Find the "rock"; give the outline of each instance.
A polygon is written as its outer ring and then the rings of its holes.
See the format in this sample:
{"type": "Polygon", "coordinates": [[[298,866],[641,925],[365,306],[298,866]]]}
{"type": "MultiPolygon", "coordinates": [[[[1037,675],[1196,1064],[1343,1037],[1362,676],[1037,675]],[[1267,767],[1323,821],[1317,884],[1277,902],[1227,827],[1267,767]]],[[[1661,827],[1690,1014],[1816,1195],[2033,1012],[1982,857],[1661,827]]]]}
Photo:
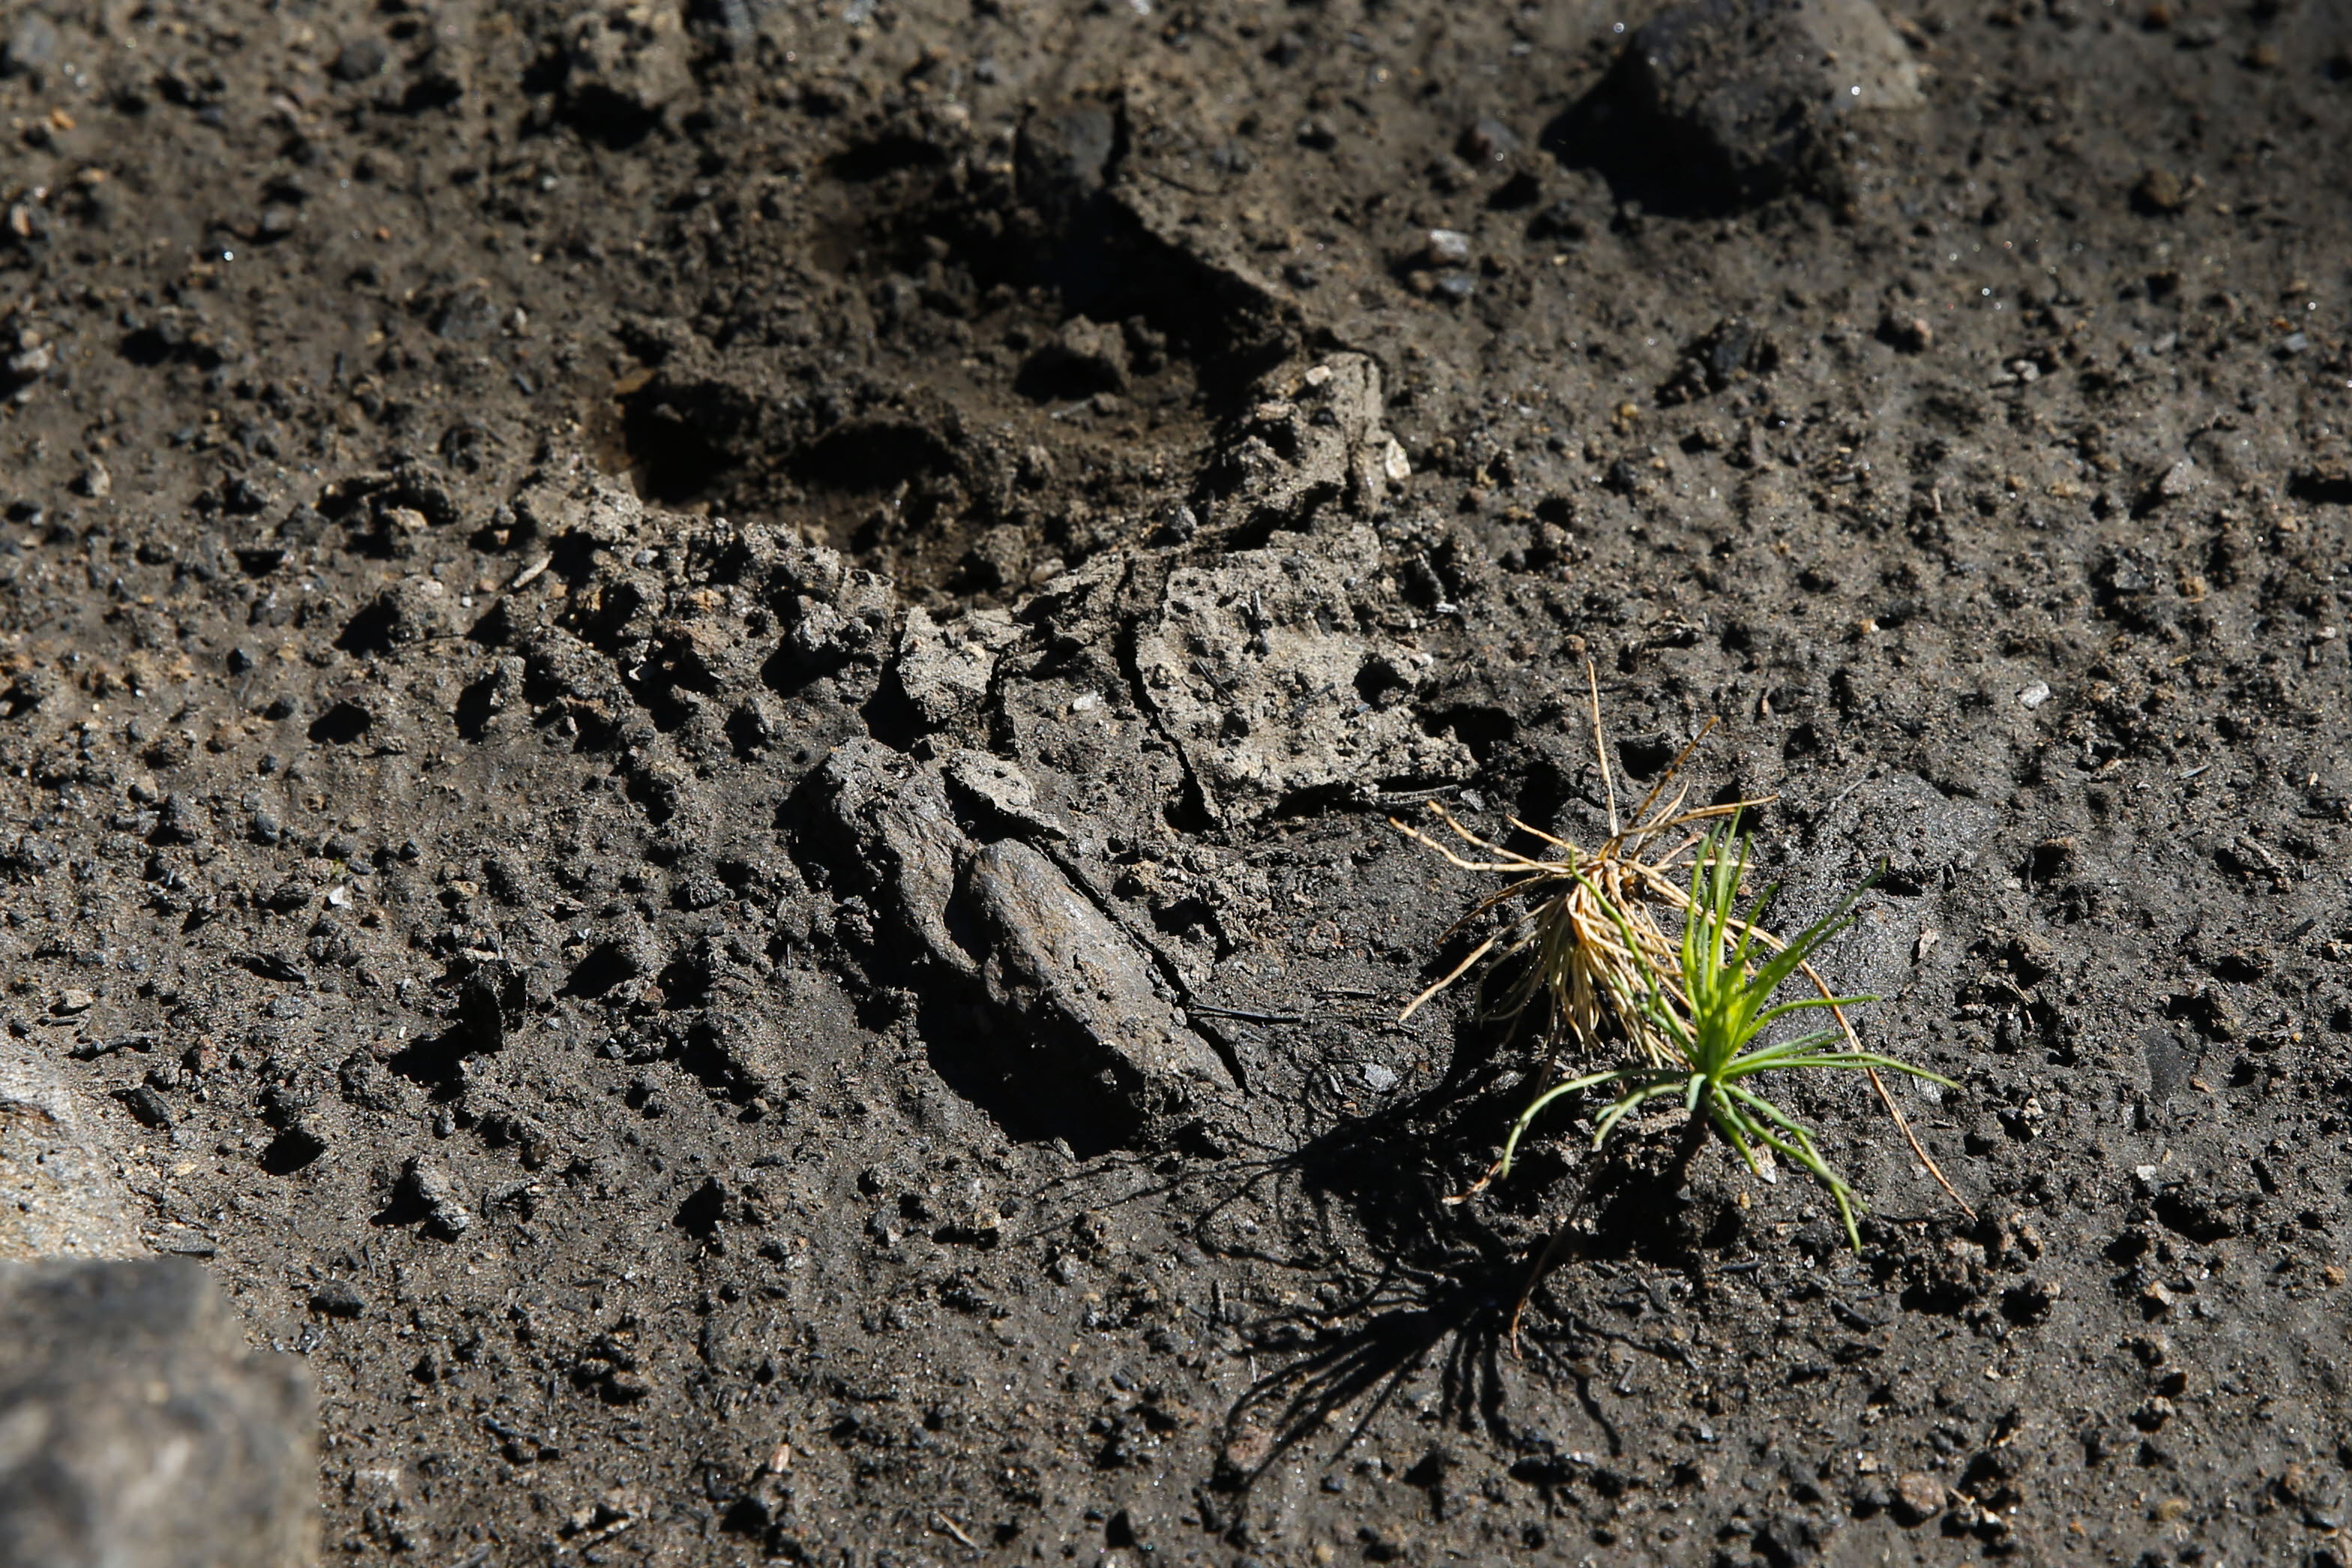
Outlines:
{"type": "Polygon", "coordinates": [[[880,914],[911,962],[930,962],[968,976],[977,976],[977,963],[948,931],[945,917],[969,844],[950,806],[939,768],[919,765],[876,742],[858,738],[839,746],[809,783],[818,813],[844,838],[836,845],[807,845],[804,851],[825,858],[828,852],[848,851],[852,863],[835,868],[845,878],[870,885],[880,898],[880,914]]]}
{"type": "Polygon", "coordinates": [[[1012,763],[963,749],[921,763],[867,739],[840,745],[806,786],[816,829],[800,835],[801,850],[843,894],[854,893],[872,905],[872,935],[862,956],[883,969],[927,971],[964,982],[938,988],[950,1008],[960,989],[994,1026],[962,1032],[940,1045],[950,1081],[976,1096],[1017,1107],[1018,1120],[1094,1146],[1153,1138],[1230,1092],[1233,1081],[1211,1047],[1192,1032],[1159,987],[1151,957],[1030,838],[1057,839],[1065,831],[1037,808],[1034,784],[1012,763]]]}
{"type": "Polygon", "coordinates": [[[0,1038],[0,1261],[20,1262],[47,1258],[116,1258],[142,1257],[147,1252],[136,1228],[134,1202],[106,1156],[94,1130],[87,1125],[79,1098],[20,1042],[0,1038]]]}
{"type": "Polygon", "coordinates": [[[462,1203],[457,1184],[438,1165],[421,1156],[412,1156],[405,1165],[404,1183],[408,1197],[421,1209],[428,1231],[445,1240],[455,1240],[471,1229],[476,1221],[469,1209],[462,1203]]]}
{"type": "Polygon", "coordinates": [[[20,16],[9,31],[4,47],[0,47],[0,79],[46,68],[55,58],[62,42],[57,24],[39,10],[28,9],[20,16]]]}
{"type": "Polygon", "coordinates": [[[355,1318],[364,1310],[364,1300],[349,1282],[331,1279],[320,1283],[309,1295],[307,1304],[311,1310],[329,1317],[355,1318]]]}
{"type": "Polygon", "coordinates": [[[1218,517],[1243,527],[1307,531],[1336,506],[1369,516],[1387,500],[1390,488],[1411,474],[1402,446],[1385,427],[1380,369],[1368,356],[1346,352],[1312,363],[1289,365],[1260,379],[1244,420],[1228,433],[1215,466],[1213,484],[1224,498],[1218,517]]]}
{"type": "Polygon", "coordinates": [[[677,5],[649,0],[615,0],[609,5],[576,15],[568,28],[562,95],[568,110],[580,121],[619,135],[642,130],[673,101],[691,91],[694,82],[687,59],[682,20],[677,5]]]}
{"type": "Polygon", "coordinates": [[[2195,459],[2184,457],[2172,463],[2144,491],[2135,510],[2142,515],[2190,494],[2198,489],[2204,479],[2195,459]]]}
{"type": "MultiPolygon", "coordinates": [[[[2139,1038],[2147,1071],[2149,1100],[2159,1106],[2187,1083],[2202,1063],[2206,1049],[2197,1037],[2162,1025],[2150,1025],[2142,1029],[2139,1038]]],[[[2162,1188],[2162,1168],[2155,1165],[2136,1166],[2135,1173],[2143,1195],[2152,1195],[2162,1188]]]]}
{"type": "Polygon", "coordinates": [[[2145,169],[2131,189],[2130,201],[2134,210],[2145,216],[2168,216],[2179,213],[2186,208],[2195,186],[2192,182],[2184,182],[2170,171],[2160,167],[2151,166],[2145,169]]]}
{"type": "Polygon", "coordinates": [[[1025,395],[1044,399],[1065,400],[1121,391],[1128,386],[1130,366],[1125,337],[1118,327],[1091,321],[1081,316],[1066,322],[1054,338],[1034,351],[1024,363],[1017,388],[1025,395]]]}
{"type": "Polygon", "coordinates": [[[976,808],[1004,830],[1060,840],[1068,837],[1068,830],[1038,806],[1036,786],[1020,768],[989,753],[960,748],[946,756],[943,774],[951,790],[967,807],[976,808]]]}
{"type": "Polygon", "coordinates": [[[1429,230],[1421,254],[1424,265],[1435,268],[1460,268],[1468,266],[1473,256],[1469,236],[1459,231],[1443,228],[1429,230]]]}
{"type": "Polygon", "coordinates": [[[1102,191],[1118,138],[1118,120],[1109,107],[1097,101],[1078,100],[1034,111],[1021,125],[1015,146],[1015,174],[1020,198],[1056,227],[1066,225],[1102,191]]]}
{"type": "Polygon", "coordinates": [[[1901,353],[1922,353],[1933,344],[1935,335],[1931,323],[1923,316],[1902,312],[1890,309],[1882,315],[1876,331],[1878,339],[1901,353]]]}
{"type": "Polygon", "coordinates": [[[0,1563],[123,1568],[186,1568],[231,1563],[258,1568],[308,1568],[319,1547],[314,1417],[309,1383],[293,1357],[249,1355],[239,1325],[202,1268],[183,1259],[0,1265],[0,1563]]]}
{"type": "Polygon", "coordinates": [[[1705,209],[1754,204],[1784,190],[1842,119],[1855,112],[1916,110],[1925,105],[1917,70],[1900,37],[1869,0],[1695,0],[1662,12],[1634,33],[1609,77],[1559,128],[1572,153],[1637,186],[1660,206],[1705,209]]]}
{"type": "Polygon", "coordinates": [[[973,610],[942,625],[919,605],[908,608],[898,644],[897,669],[900,684],[924,727],[939,729],[976,717],[985,701],[1000,655],[1019,641],[1021,631],[1004,611],[973,610]]]}
{"type": "Polygon", "coordinates": [[[1507,124],[1492,115],[1481,115],[1466,127],[1456,141],[1456,154],[1470,163],[1507,163],[1520,148],[1520,139],[1507,124]]]}
{"type": "Polygon", "coordinates": [[[1236,552],[1215,565],[1181,567],[1170,573],[1159,614],[1138,632],[1135,657],[1146,696],[1183,757],[1210,812],[1224,820],[1251,821],[1320,792],[1369,792],[1465,780],[1475,771],[1475,760],[1457,739],[1426,732],[1402,696],[1427,679],[1411,651],[1359,630],[1349,605],[1352,587],[1377,580],[1380,548],[1370,529],[1359,524],[1344,534],[1318,541],[1313,549],[1271,548],[1236,552]]]}
{"type": "Polygon", "coordinates": [[[1149,962],[1135,945],[1040,852],[1015,838],[990,844],[973,855],[960,900],[988,947],[982,977],[992,1002],[1022,1015],[1047,1037],[1060,1037],[1113,1076],[1118,1098],[1155,1120],[1180,1115],[1227,1092],[1232,1083],[1223,1064],[1156,989],[1149,962]]]}
{"type": "Polygon", "coordinates": [[[1898,1521],[1906,1525],[1916,1525],[1940,1511],[1943,1506],[1946,1488],[1935,1477],[1919,1471],[1902,1475],[1895,1483],[1891,1507],[1898,1521]]]}
{"type": "Polygon", "coordinates": [[[1707,331],[1684,345],[1676,372],[1658,391],[1660,404],[1672,405],[1698,400],[1753,376],[1768,375],[1779,367],[1782,354],[1775,340],[1754,322],[1739,316],[1719,319],[1707,331]]]}
{"type": "Polygon", "coordinates": [[[371,79],[381,72],[387,61],[389,50],[382,39],[364,36],[348,41],[340,48],[330,68],[333,76],[345,82],[358,82],[371,79]]]}
{"type": "Polygon", "coordinates": [[[445,584],[431,577],[407,577],[382,591],[349,620],[334,643],[338,648],[364,658],[454,634],[459,605],[445,584]]]}

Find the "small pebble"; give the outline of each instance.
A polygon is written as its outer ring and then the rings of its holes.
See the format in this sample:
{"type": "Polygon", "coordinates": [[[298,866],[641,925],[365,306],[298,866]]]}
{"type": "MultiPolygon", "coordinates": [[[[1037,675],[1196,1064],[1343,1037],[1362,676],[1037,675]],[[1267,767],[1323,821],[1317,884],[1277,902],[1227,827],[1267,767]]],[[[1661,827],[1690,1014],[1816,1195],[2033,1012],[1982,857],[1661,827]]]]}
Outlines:
{"type": "Polygon", "coordinates": [[[1461,231],[1439,228],[1428,231],[1423,250],[1423,259],[1431,266],[1436,268],[1456,268],[1467,266],[1471,258],[1471,243],[1468,236],[1461,231]]]}
{"type": "Polygon", "coordinates": [[[1899,1478],[1895,1488],[1895,1506],[1906,1522],[1918,1522],[1940,1511],[1944,1501],[1945,1488],[1935,1477],[1925,1473],[1912,1472],[1899,1478]]]}
{"type": "Polygon", "coordinates": [[[346,1281],[328,1280],[314,1288],[308,1299],[308,1304],[311,1310],[331,1317],[348,1318],[356,1317],[363,1310],[364,1301],[354,1288],[346,1281]]]}
{"type": "Polygon", "coordinates": [[[2017,701],[2030,710],[2037,709],[2050,700],[2053,695],[2052,688],[2045,682],[2035,681],[2021,689],[2017,694],[2017,701]]]}
{"type": "Polygon", "coordinates": [[[331,68],[333,75],[343,81],[355,82],[372,78],[382,70],[388,58],[388,48],[383,41],[372,37],[361,37],[346,43],[338,53],[331,68]]]}
{"type": "Polygon", "coordinates": [[[1899,352],[1912,353],[1922,353],[1933,344],[1934,337],[1933,326],[1922,316],[1898,313],[1891,310],[1883,315],[1878,330],[1879,338],[1899,352]]]}
{"type": "Polygon", "coordinates": [[[2130,192],[2132,206],[2145,216],[2176,215],[2187,206],[2190,193],[2187,185],[2168,170],[2152,166],[2145,170],[2130,192]]]}

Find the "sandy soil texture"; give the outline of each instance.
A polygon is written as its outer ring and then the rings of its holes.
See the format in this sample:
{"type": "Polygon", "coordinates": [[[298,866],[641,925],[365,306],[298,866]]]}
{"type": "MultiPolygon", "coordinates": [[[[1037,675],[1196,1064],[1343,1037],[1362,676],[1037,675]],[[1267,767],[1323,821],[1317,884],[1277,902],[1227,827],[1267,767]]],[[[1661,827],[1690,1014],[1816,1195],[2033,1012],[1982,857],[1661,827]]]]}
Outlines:
{"type": "Polygon", "coordinates": [[[1446,5],[1411,0],[13,0],[0,14],[0,1023],[79,1097],[154,1247],[205,1259],[265,1341],[306,1354],[320,1389],[327,1562],[433,1564],[1117,1563],[2342,1563],[2352,1436],[2345,1278],[2352,1118],[2347,534],[2352,534],[2352,13],[2332,0],[1969,0],[1446,5]],[[1541,1062],[1459,987],[1400,1025],[1399,1007],[1467,951],[1454,921],[1489,889],[1386,825],[1438,800],[1480,833],[1605,834],[1610,777],[1631,805],[1711,718],[1723,721],[1674,778],[1697,802],[1773,795],[1751,819],[1787,924],[1885,868],[1823,964],[1869,1040],[1959,1084],[1890,1089],[1966,1205],[1927,1179],[1861,1080],[1785,1085],[1872,1203],[1856,1255],[1816,1188],[1759,1180],[1652,1114],[1596,1161],[1584,1107],[1542,1122],[1518,1171],[1470,1198],[1541,1062]],[[1533,1258],[1559,1233],[1558,1262],[1507,1337],[1533,1258]]]}

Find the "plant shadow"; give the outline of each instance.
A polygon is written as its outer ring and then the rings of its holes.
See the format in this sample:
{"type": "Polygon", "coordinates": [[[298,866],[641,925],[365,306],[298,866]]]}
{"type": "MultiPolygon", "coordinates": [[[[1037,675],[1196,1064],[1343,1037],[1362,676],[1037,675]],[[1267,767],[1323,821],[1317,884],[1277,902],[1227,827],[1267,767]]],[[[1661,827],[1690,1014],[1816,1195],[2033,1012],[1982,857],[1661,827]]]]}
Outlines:
{"type": "Polygon", "coordinates": [[[1593,1432],[1601,1464],[1622,1452],[1622,1439],[1592,1387],[1600,1354],[1611,1341],[1657,1354],[1657,1347],[1611,1324],[1602,1296],[1624,1288],[1588,1275],[1631,1260],[1688,1273],[1741,1239],[1739,1209],[1689,1176],[1701,1145],[1685,1137],[1678,1116],[1576,1162],[1551,1142],[1530,1141],[1509,1182],[1464,1197],[1460,1150],[1494,1150],[1530,1091],[1522,1076],[1495,1059],[1493,1028],[1473,1023],[1447,1079],[1372,1114],[1339,1121],[1290,1152],[1216,1172],[1223,1192],[1193,1218],[1192,1237],[1206,1255],[1294,1271],[1309,1286],[1295,1304],[1230,1323],[1255,1361],[1275,1363],[1234,1400],[1225,1415],[1211,1491],[1223,1500],[1223,1524],[1244,1534],[1252,1493],[1266,1477],[1311,1457],[1318,1468],[1339,1466],[1423,1373],[1434,1372],[1435,1390],[1413,1399],[1416,1417],[1443,1430],[1479,1433],[1545,1475],[1562,1465],[1541,1412],[1519,1408],[1530,1388],[1546,1385],[1571,1397],[1593,1432]],[[1246,1226],[1227,1222],[1244,1212],[1275,1220],[1246,1226]]]}

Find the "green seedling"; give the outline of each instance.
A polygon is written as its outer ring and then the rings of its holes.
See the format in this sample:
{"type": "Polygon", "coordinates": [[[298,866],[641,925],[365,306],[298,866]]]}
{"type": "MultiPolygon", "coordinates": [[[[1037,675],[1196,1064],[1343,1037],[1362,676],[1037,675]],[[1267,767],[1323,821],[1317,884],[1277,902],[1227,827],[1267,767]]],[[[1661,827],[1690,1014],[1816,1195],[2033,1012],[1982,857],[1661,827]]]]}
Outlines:
{"type": "MultiPolygon", "coordinates": [[[[1601,715],[1596,669],[1587,665],[1591,732],[1599,773],[1607,794],[1609,837],[1588,849],[1510,817],[1509,825],[1541,847],[1527,854],[1475,835],[1433,802],[1429,810],[1472,855],[1393,818],[1391,825],[1462,869],[1507,877],[1506,886],[1482,899],[1446,934],[1445,941],[1495,914],[1500,927],[1403,1009],[1400,1023],[1484,963],[1481,1016],[1512,1029],[1532,1023],[1543,1035],[1537,1097],[1546,1096],[1565,1069],[1600,1073],[1612,1057],[1666,1071],[1685,1058],[1644,1003],[1655,981],[1664,993],[1658,1006],[1670,1015],[1691,1016],[1680,986],[1678,948],[1659,916],[1687,921],[1700,858],[1686,871],[1682,858],[1702,844],[1714,822],[1766,801],[1750,799],[1690,809],[1686,788],[1673,784],[1684,763],[1715,725],[1710,720],[1626,818],[1621,816],[1601,715]]],[[[1874,1092],[1922,1165],[1964,1211],[1971,1212],[1917,1138],[1874,1068],[1865,1066],[1874,1092]]],[[[1800,952],[1795,968],[1828,1005],[1853,1051],[1861,1047],[1826,984],[1800,952]]],[[[1504,1172],[1500,1160],[1447,1204],[1465,1203],[1504,1172]]],[[[1772,933],[1750,928],[1754,943],[1776,953],[1781,945],[1772,933]]]]}
{"type": "Polygon", "coordinates": [[[1712,1127],[1758,1174],[1769,1174],[1759,1151],[1769,1151],[1810,1173],[1833,1198],[1854,1249],[1861,1247],[1854,1215],[1862,1203],[1847,1181],[1822,1156],[1812,1131],[1759,1091],[1753,1081],[1763,1073],[1812,1068],[1899,1071],[1952,1088],[1950,1079],[1890,1057],[1853,1047],[1841,1009],[1875,997],[1820,995],[1775,1002],[1775,994],[1823,943],[1848,925],[1866,882],[1798,936],[1782,943],[1756,923],[1776,889],[1768,889],[1741,912],[1738,901],[1750,848],[1736,817],[1707,834],[1694,859],[1675,973],[1662,974],[1624,910],[1588,884],[1588,893],[1619,932],[1638,981],[1612,977],[1615,1012],[1641,1019],[1648,1034],[1667,1045],[1664,1062],[1637,1061],[1568,1079],[1540,1094],[1519,1118],[1507,1141],[1498,1173],[1507,1176],[1518,1143],[1538,1114],[1564,1096],[1605,1087],[1616,1095],[1596,1120],[1593,1144],[1597,1151],[1629,1115],[1653,1100],[1678,1096],[1696,1136],[1712,1127]],[[1816,1009],[1830,1009],[1842,1025],[1759,1045],[1773,1025],[1816,1009]]]}

